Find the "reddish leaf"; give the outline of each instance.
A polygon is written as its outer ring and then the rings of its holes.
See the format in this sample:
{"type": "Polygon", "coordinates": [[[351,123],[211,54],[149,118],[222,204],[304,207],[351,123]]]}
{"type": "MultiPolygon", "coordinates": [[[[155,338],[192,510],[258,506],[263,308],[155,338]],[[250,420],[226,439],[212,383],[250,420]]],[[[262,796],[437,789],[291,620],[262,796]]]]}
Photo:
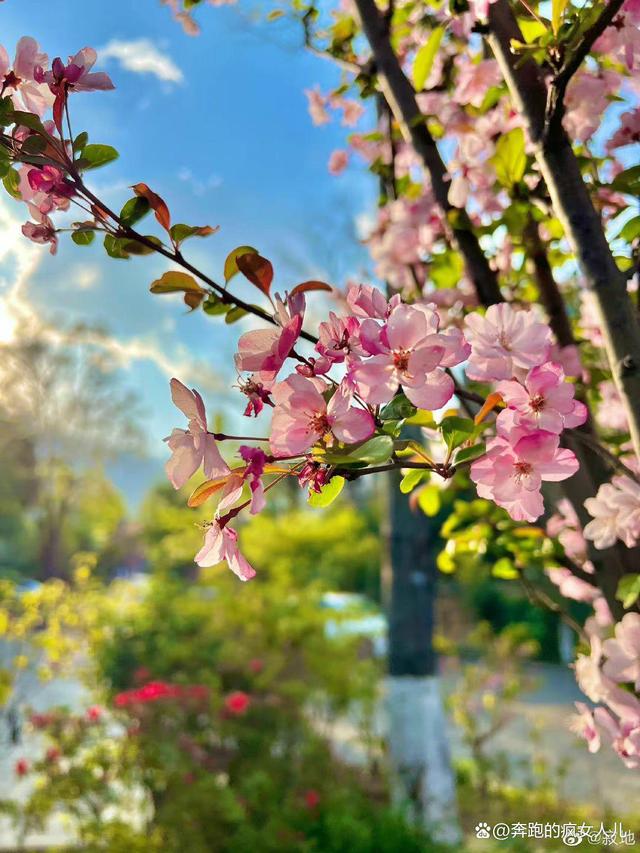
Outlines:
{"type": "Polygon", "coordinates": [[[315,291],[323,291],[330,292],[333,290],[332,286],[323,282],[314,280],[310,280],[297,285],[293,289],[289,295],[293,296],[299,293],[303,293],[315,291]]]}
{"type": "Polygon", "coordinates": [[[198,308],[205,296],[204,292],[200,293],[195,293],[185,292],[184,297],[184,302],[192,311],[198,308]]]}
{"type": "Polygon", "coordinates": [[[169,231],[171,224],[170,213],[166,204],[162,198],[154,192],[144,183],[138,183],[132,187],[135,194],[146,199],[151,207],[154,211],[156,218],[159,223],[165,230],[169,231]]]}
{"type": "Polygon", "coordinates": [[[272,263],[256,253],[248,253],[237,257],[236,262],[238,267],[248,280],[261,290],[264,294],[268,295],[273,278],[274,273],[272,263]]]}
{"type": "Polygon", "coordinates": [[[253,247],[244,245],[237,247],[231,252],[230,252],[225,261],[224,270],[225,282],[227,283],[238,273],[239,269],[237,265],[237,258],[247,253],[258,254],[258,251],[253,247]]]}
{"type": "Polygon", "coordinates": [[[198,507],[210,498],[214,494],[225,486],[229,477],[236,472],[245,470],[241,467],[235,469],[228,474],[223,475],[214,479],[205,481],[194,490],[188,499],[187,505],[192,508],[198,507]]]}
{"type": "Polygon", "coordinates": [[[484,404],[474,418],[474,422],[477,426],[485,419],[496,406],[502,404],[503,400],[502,395],[498,392],[494,392],[489,394],[484,404]]]}

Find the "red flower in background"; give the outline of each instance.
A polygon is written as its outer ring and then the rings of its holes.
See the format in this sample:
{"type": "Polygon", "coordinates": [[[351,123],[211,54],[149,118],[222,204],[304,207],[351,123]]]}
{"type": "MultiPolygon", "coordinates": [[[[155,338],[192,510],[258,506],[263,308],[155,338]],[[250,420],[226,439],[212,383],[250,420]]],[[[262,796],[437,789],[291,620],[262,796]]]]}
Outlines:
{"type": "Polygon", "coordinates": [[[96,722],[100,720],[103,713],[102,709],[98,706],[95,705],[88,708],[86,712],[86,719],[91,722],[96,722]]]}
{"type": "Polygon", "coordinates": [[[132,705],[145,704],[165,699],[177,699],[202,701],[208,699],[209,689],[206,685],[173,685],[169,683],[160,681],[154,681],[146,684],[139,688],[121,692],[115,696],[114,703],[116,707],[126,707],[132,705]]]}
{"type": "Polygon", "coordinates": [[[29,721],[33,727],[37,729],[41,729],[45,728],[49,726],[53,723],[54,719],[54,715],[45,713],[33,713],[30,717],[29,721]]]}
{"type": "Polygon", "coordinates": [[[264,666],[264,662],[258,658],[254,658],[249,661],[249,668],[251,672],[255,674],[259,674],[263,670],[264,666]]]}
{"type": "Polygon", "coordinates": [[[224,706],[225,710],[230,714],[236,716],[240,716],[245,714],[251,704],[251,698],[247,693],[240,691],[234,691],[225,697],[224,706]]]}
{"type": "Polygon", "coordinates": [[[61,752],[59,748],[55,747],[50,747],[46,752],[45,757],[47,762],[54,763],[61,757],[61,752]]]}
{"type": "Polygon", "coordinates": [[[151,675],[151,671],[148,667],[144,666],[140,666],[134,671],[133,675],[133,679],[136,684],[142,684],[146,682],[150,679],[151,675]]]}
{"type": "Polygon", "coordinates": [[[307,809],[311,810],[315,810],[319,806],[321,799],[320,794],[314,789],[308,789],[304,794],[304,799],[307,809]]]}
{"type": "Polygon", "coordinates": [[[26,759],[22,758],[16,761],[14,768],[15,774],[20,777],[27,775],[30,769],[29,763],[26,759]]]}

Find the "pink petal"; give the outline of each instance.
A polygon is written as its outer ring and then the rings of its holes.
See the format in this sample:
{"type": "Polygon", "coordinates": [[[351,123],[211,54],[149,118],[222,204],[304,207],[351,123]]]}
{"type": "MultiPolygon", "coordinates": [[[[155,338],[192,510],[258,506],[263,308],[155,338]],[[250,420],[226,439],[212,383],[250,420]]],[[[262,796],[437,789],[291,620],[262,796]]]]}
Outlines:
{"type": "Polygon", "coordinates": [[[409,387],[403,386],[407,397],[413,404],[419,408],[433,411],[441,408],[452,398],[454,391],[454,383],[451,377],[439,368],[427,375],[425,384],[418,387],[409,387]]]}
{"type": "Polygon", "coordinates": [[[332,432],[338,440],[347,444],[352,444],[369,438],[375,432],[375,423],[370,413],[363,409],[352,407],[345,413],[335,420],[332,426],[332,432]]]}

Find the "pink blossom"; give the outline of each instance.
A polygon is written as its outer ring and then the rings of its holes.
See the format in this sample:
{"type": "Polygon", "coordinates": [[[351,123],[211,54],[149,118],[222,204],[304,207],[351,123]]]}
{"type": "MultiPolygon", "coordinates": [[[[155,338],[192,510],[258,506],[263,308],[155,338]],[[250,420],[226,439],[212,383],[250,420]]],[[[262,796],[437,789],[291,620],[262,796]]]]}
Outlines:
{"type": "Polygon", "coordinates": [[[563,567],[553,567],[545,570],[547,575],[552,582],[557,586],[560,593],[563,597],[578,601],[589,603],[594,601],[600,595],[599,591],[596,587],[577,577],[572,573],[570,569],[563,567]]]}
{"type": "Polygon", "coordinates": [[[330,122],[330,117],[326,107],[327,101],[327,97],[322,95],[317,86],[312,89],[306,89],[304,93],[308,100],[308,107],[311,118],[314,125],[319,126],[330,122]]]}
{"type": "Polygon", "coordinates": [[[471,354],[466,370],[468,377],[480,381],[510,379],[531,368],[546,363],[551,337],[551,331],[547,324],[537,321],[533,312],[519,311],[505,302],[488,308],[484,317],[476,313],[468,315],[465,320],[466,334],[471,346],[471,354]]]}
{"type": "Polygon", "coordinates": [[[322,488],[328,481],[328,470],[327,466],[308,459],[298,475],[298,481],[301,487],[308,485],[310,491],[320,492],[322,488]]]}
{"type": "Polygon", "coordinates": [[[636,108],[635,110],[623,113],[620,119],[620,126],[609,142],[606,147],[610,150],[632,144],[640,143],[640,108],[636,108]]]}
{"type": "Polygon", "coordinates": [[[563,369],[566,376],[578,378],[582,376],[583,372],[579,350],[576,345],[569,345],[562,347],[557,344],[550,346],[549,355],[550,361],[560,364],[563,369]]]}
{"type": "Polygon", "coordinates": [[[492,500],[499,506],[504,507],[514,520],[534,521],[545,511],[540,490],[542,481],[561,481],[575,474],[579,466],[575,456],[570,450],[559,448],[559,436],[540,430],[514,440],[518,434],[510,436],[510,442],[499,435],[489,441],[486,455],[472,464],[470,471],[471,479],[476,483],[478,496],[492,500]]]}
{"type": "MultiPolygon", "coordinates": [[[[401,384],[406,395],[415,406],[430,410],[441,408],[454,394],[454,382],[444,369],[464,361],[470,350],[460,331],[454,328],[445,333],[438,333],[439,318],[432,306],[399,304],[392,310],[376,344],[371,334],[367,339],[376,346],[377,352],[372,358],[355,364],[353,370],[354,377],[363,399],[370,404],[381,404],[390,401],[401,384]]],[[[361,329],[365,330],[374,321],[363,321],[361,329]]],[[[366,347],[365,339],[361,333],[362,344],[366,347]]]]}
{"type": "Polygon", "coordinates": [[[601,400],[598,405],[597,412],[597,421],[604,428],[626,433],[629,429],[627,415],[622,400],[613,380],[606,380],[598,384],[598,390],[601,396],[601,400]]]}
{"type": "Polygon", "coordinates": [[[348,99],[342,98],[339,105],[343,111],[342,125],[349,127],[354,127],[365,112],[365,108],[358,100],[352,99],[348,99]]]}
{"type": "Polygon", "coordinates": [[[13,68],[11,69],[9,57],[4,47],[0,46],[0,75],[6,91],[14,91],[13,99],[16,104],[17,108],[24,108],[41,116],[52,102],[52,97],[46,86],[42,86],[36,80],[36,68],[46,64],[48,60],[47,55],[39,52],[39,45],[32,37],[22,37],[17,44],[13,68]]]}
{"type": "Polygon", "coordinates": [[[331,153],[328,165],[328,170],[330,174],[336,176],[342,173],[348,165],[349,155],[347,151],[343,149],[336,149],[331,153]]]}
{"type": "Polygon", "coordinates": [[[50,244],[50,252],[53,256],[57,250],[58,241],[56,231],[52,221],[46,215],[42,214],[38,223],[26,222],[21,229],[24,236],[36,243],[43,244],[50,244]]]}
{"type": "Polygon", "coordinates": [[[84,91],[109,90],[114,89],[114,85],[108,75],[103,72],[90,72],[97,59],[97,52],[92,48],[86,47],[70,57],[66,66],[60,57],[53,60],[52,69],[46,72],[41,68],[37,70],[36,75],[37,82],[46,82],[56,95],[63,90],[70,91],[84,91]]]}
{"type": "Polygon", "coordinates": [[[241,391],[247,398],[247,405],[243,414],[248,417],[252,415],[256,417],[260,414],[263,409],[265,404],[269,405],[273,405],[270,396],[270,383],[262,382],[257,374],[251,375],[245,380],[240,380],[238,386],[241,391]]]}
{"type": "MultiPolygon", "coordinates": [[[[370,285],[352,285],[348,288],[346,299],[351,309],[356,316],[364,318],[367,317],[371,318],[384,319],[388,316],[390,306],[383,294],[378,288],[370,285]]],[[[399,299],[395,299],[395,304],[398,304],[399,299]]]]}
{"type": "Polygon", "coordinates": [[[596,74],[586,71],[580,71],[570,83],[565,97],[566,111],[563,121],[564,126],[572,137],[581,141],[587,141],[600,126],[602,115],[610,104],[610,96],[618,91],[620,84],[620,78],[616,73],[605,71],[596,74]]]}
{"type": "Polygon", "coordinates": [[[488,19],[490,5],[497,0],[470,0],[470,11],[476,18],[484,20],[488,19]]]}
{"type": "Polygon", "coordinates": [[[221,456],[214,438],[207,430],[207,422],[203,400],[195,389],[190,390],[178,380],[173,378],[170,383],[173,402],[189,420],[188,430],[175,428],[170,436],[164,439],[173,453],[165,467],[171,484],[177,489],[181,488],[198,469],[202,464],[204,474],[207,479],[227,474],[230,470],[221,456]]]}
{"type": "Polygon", "coordinates": [[[239,448],[239,453],[241,457],[247,464],[242,478],[249,483],[251,493],[250,514],[256,514],[261,512],[265,505],[264,490],[264,486],[262,482],[262,478],[267,460],[265,453],[259,448],[244,445],[239,448]]]}
{"type": "Polygon", "coordinates": [[[640,709],[635,715],[625,716],[615,719],[607,709],[598,707],[594,712],[594,720],[605,732],[610,738],[612,747],[622,760],[626,767],[630,769],[636,769],[640,767],[640,709]]]}
{"type": "Polygon", "coordinates": [[[337,316],[334,312],[330,312],[328,321],[322,322],[319,326],[319,339],[316,349],[322,356],[331,362],[338,363],[343,362],[350,353],[354,352],[360,355],[364,354],[359,342],[358,334],[360,327],[360,323],[357,317],[350,316],[343,318],[337,316]]]}
{"type": "Polygon", "coordinates": [[[587,741],[589,752],[595,753],[599,750],[601,743],[600,734],[593,717],[593,713],[585,703],[580,702],[576,702],[575,705],[579,713],[573,716],[570,722],[570,729],[581,737],[587,741]]]}
{"type": "Polygon", "coordinates": [[[291,352],[301,332],[305,307],[304,294],[299,293],[292,297],[287,295],[285,302],[276,294],[276,309],[275,318],[278,325],[274,328],[253,330],[241,336],[238,343],[238,351],[235,357],[236,368],[240,371],[249,371],[257,374],[257,379],[261,382],[272,382],[291,352]]]}
{"type": "Polygon", "coordinates": [[[605,54],[611,59],[617,59],[625,64],[629,70],[633,70],[637,57],[640,53],[640,32],[637,26],[637,11],[633,6],[629,9],[625,8],[624,13],[616,16],[611,24],[594,44],[594,50],[605,54]]]}
{"type": "Polygon", "coordinates": [[[607,659],[603,666],[603,673],[617,682],[633,683],[636,691],[640,691],[640,613],[630,612],[625,615],[615,628],[615,639],[605,640],[603,644],[603,652],[607,659]]]}
{"type": "Polygon", "coordinates": [[[593,573],[593,566],[587,559],[587,546],[578,517],[572,504],[565,498],[561,498],[557,503],[555,512],[549,519],[546,526],[547,534],[551,537],[557,537],[567,556],[576,562],[589,573],[593,573]]]}
{"type": "Polygon", "coordinates": [[[640,484],[627,475],[613,476],[611,483],[604,483],[598,490],[596,496],[585,500],[584,506],[593,518],[584,528],[584,534],[587,539],[592,540],[597,550],[611,547],[619,538],[630,548],[634,546],[640,537],[640,484]]]}
{"type": "Polygon", "coordinates": [[[27,180],[30,187],[35,193],[44,196],[38,205],[38,199],[34,197],[34,203],[36,203],[42,213],[47,213],[56,208],[66,209],[69,204],[69,200],[75,193],[73,185],[65,177],[63,172],[57,167],[50,165],[45,165],[40,168],[30,168],[27,173],[27,180]]]}
{"type": "Polygon", "coordinates": [[[473,63],[465,56],[459,64],[459,71],[456,86],[454,92],[454,99],[461,104],[470,104],[477,107],[481,106],[489,88],[500,85],[502,81],[502,75],[495,59],[482,60],[477,63],[473,63]]]}
{"type": "Polygon", "coordinates": [[[243,581],[251,580],[255,575],[255,571],[240,552],[237,543],[237,532],[228,526],[220,527],[220,521],[215,519],[207,529],[202,547],[193,560],[201,567],[213,566],[226,561],[230,569],[243,581]]]}
{"type": "Polygon", "coordinates": [[[530,430],[538,429],[559,434],[566,428],[573,428],[585,422],[587,417],[587,410],[584,404],[574,399],[574,386],[565,381],[564,372],[559,365],[551,363],[532,368],[522,383],[512,380],[499,382],[496,386],[508,408],[502,411],[497,418],[498,433],[508,430],[514,425],[530,430]]]}
{"type": "Polygon", "coordinates": [[[344,385],[340,386],[328,403],[311,380],[297,374],[293,374],[285,380],[277,384],[272,392],[275,405],[270,443],[273,453],[277,455],[301,455],[319,441],[330,447],[336,440],[349,445],[366,439],[373,434],[375,426],[372,416],[368,411],[350,406],[350,394],[344,385]]]}

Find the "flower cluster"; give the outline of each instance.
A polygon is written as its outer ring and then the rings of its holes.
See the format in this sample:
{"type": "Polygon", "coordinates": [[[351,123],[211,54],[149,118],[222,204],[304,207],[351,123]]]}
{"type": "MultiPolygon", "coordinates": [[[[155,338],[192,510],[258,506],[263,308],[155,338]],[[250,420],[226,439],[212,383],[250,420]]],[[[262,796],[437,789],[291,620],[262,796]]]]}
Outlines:
{"type": "Polygon", "coordinates": [[[640,539],[640,482],[627,475],[617,475],[608,483],[603,484],[599,489],[596,496],[585,501],[585,507],[593,518],[585,527],[584,534],[586,538],[593,541],[596,548],[603,549],[611,547],[619,538],[631,549],[640,539]]]}
{"type": "Polygon", "coordinates": [[[543,481],[561,481],[573,475],[579,467],[574,452],[560,447],[560,436],[564,429],[581,425],[587,418],[586,406],[574,399],[574,386],[567,382],[561,365],[550,361],[551,333],[547,325],[538,321],[532,312],[517,311],[507,303],[489,307],[485,316],[470,314],[466,319],[466,329],[472,350],[467,369],[469,378],[484,381],[498,381],[496,387],[506,407],[496,418],[497,435],[488,442],[486,455],[471,465],[471,478],[477,484],[478,494],[505,508],[515,520],[535,521],[544,511],[541,487],[543,481]]]}
{"type": "Polygon", "coordinates": [[[143,705],[169,699],[174,699],[185,701],[203,702],[209,698],[209,688],[203,685],[179,685],[158,681],[152,681],[139,688],[129,690],[118,693],[114,698],[114,706],[120,708],[143,705]]]}
{"type": "Polygon", "coordinates": [[[576,674],[580,687],[591,701],[600,704],[593,711],[582,703],[576,703],[579,713],[573,720],[573,729],[587,741],[589,750],[594,753],[600,748],[602,736],[606,737],[627,767],[633,769],[640,769],[640,700],[625,687],[630,685],[636,692],[640,690],[640,613],[627,613],[616,627],[614,637],[603,641],[595,633],[591,638],[591,655],[579,655],[576,665],[576,674]]]}

